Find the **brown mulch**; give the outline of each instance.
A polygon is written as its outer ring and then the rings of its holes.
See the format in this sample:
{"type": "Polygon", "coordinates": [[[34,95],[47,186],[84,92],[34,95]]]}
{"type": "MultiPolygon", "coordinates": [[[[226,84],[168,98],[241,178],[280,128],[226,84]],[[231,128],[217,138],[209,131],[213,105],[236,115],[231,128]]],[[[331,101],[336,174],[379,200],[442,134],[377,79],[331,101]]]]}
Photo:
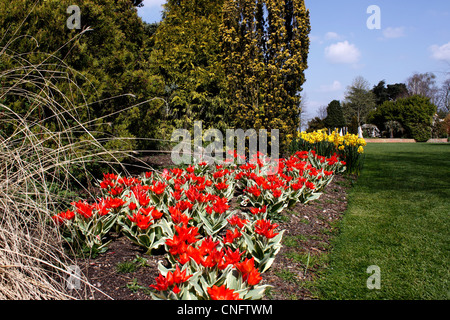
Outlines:
{"type": "MultiPolygon", "coordinates": [[[[309,300],[318,298],[314,283],[326,269],[328,254],[332,248],[332,241],[338,231],[339,222],[347,206],[347,192],[356,178],[352,176],[345,176],[337,175],[325,189],[320,198],[307,204],[297,204],[293,209],[285,210],[282,215],[278,230],[286,229],[283,238],[283,245],[270,269],[262,275],[262,283],[274,286],[266,292],[265,300],[309,300]]],[[[108,251],[93,258],[78,261],[78,265],[91,284],[96,288],[89,299],[142,300],[151,299],[148,293],[149,285],[155,283],[155,279],[158,275],[157,265],[159,261],[166,262],[164,252],[150,256],[124,236],[113,234],[108,251]],[[146,259],[146,265],[137,266],[135,271],[129,272],[121,272],[118,267],[125,262],[137,264],[136,256],[146,259]]],[[[166,167],[169,163],[170,156],[150,157],[146,161],[154,160],[153,168],[166,167]]]]}

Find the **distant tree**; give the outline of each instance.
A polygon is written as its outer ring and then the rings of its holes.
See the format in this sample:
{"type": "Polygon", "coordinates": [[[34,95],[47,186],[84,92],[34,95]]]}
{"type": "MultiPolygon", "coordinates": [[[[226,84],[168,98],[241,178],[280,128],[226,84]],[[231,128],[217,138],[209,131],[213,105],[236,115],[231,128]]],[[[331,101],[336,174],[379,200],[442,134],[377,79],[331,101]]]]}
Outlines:
{"type": "Polygon", "coordinates": [[[444,120],[445,125],[446,129],[447,137],[450,137],[450,113],[449,113],[444,120]]]}
{"type": "Polygon", "coordinates": [[[403,83],[396,83],[394,84],[388,84],[387,87],[387,92],[388,100],[391,101],[395,100],[399,98],[403,98],[407,96],[408,92],[406,85],[403,83]]]}
{"type": "Polygon", "coordinates": [[[441,111],[441,118],[445,118],[446,114],[450,112],[450,77],[443,82],[438,95],[438,103],[439,111],[441,111]]]}
{"type": "Polygon", "coordinates": [[[305,127],[305,130],[308,124],[307,115],[307,108],[308,98],[306,93],[303,93],[301,99],[300,104],[299,123],[299,130],[302,131],[305,127]]]}
{"type": "Polygon", "coordinates": [[[441,119],[439,116],[435,115],[432,126],[432,138],[447,138],[447,125],[445,121],[445,117],[444,119],[441,119]]]}
{"type": "Polygon", "coordinates": [[[356,114],[354,115],[351,120],[349,124],[348,125],[348,132],[351,134],[358,134],[358,129],[359,125],[356,114]]]}
{"type": "Polygon", "coordinates": [[[308,127],[306,131],[309,132],[317,131],[318,130],[323,129],[326,127],[324,121],[324,120],[319,117],[315,117],[308,122],[308,127]]]}
{"type": "Polygon", "coordinates": [[[404,130],[404,129],[398,121],[392,120],[390,120],[384,123],[384,127],[388,130],[390,134],[390,138],[394,138],[394,133],[398,131],[399,132],[403,132],[404,130]]]}
{"type": "Polygon", "coordinates": [[[398,98],[405,97],[408,93],[405,83],[388,84],[386,87],[386,82],[383,80],[376,85],[371,90],[375,96],[375,101],[377,106],[382,104],[383,102],[396,100],[398,98]]]}
{"type": "Polygon", "coordinates": [[[377,105],[381,105],[384,102],[389,100],[389,99],[386,86],[385,87],[386,84],[384,80],[381,80],[379,83],[372,88],[372,91],[375,96],[375,101],[377,105]]]}
{"type": "Polygon", "coordinates": [[[438,91],[436,84],[436,77],[434,73],[430,72],[424,73],[415,73],[407,79],[406,84],[408,91],[409,96],[418,95],[424,96],[429,98],[432,103],[436,104],[438,99],[437,95],[438,91]]]}
{"type": "Polygon", "coordinates": [[[317,111],[318,113],[318,117],[323,120],[327,117],[327,106],[325,105],[323,105],[319,107],[317,111]]]}
{"type": "Polygon", "coordinates": [[[342,109],[342,107],[339,100],[334,100],[329,103],[329,104],[326,111],[327,111],[327,115],[325,119],[324,120],[325,126],[330,129],[339,128],[344,127],[346,124],[342,109]]]}
{"type": "Polygon", "coordinates": [[[435,115],[436,110],[436,106],[430,102],[429,98],[418,95],[415,95],[410,97],[397,99],[396,101],[386,101],[373,112],[371,114],[369,120],[380,128],[384,128],[386,123],[392,123],[392,121],[397,121],[404,129],[407,136],[418,141],[427,141],[431,136],[433,116],[435,115]]]}
{"type": "Polygon", "coordinates": [[[159,22],[149,23],[143,22],[145,31],[147,37],[151,38],[156,32],[157,28],[158,28],[160,23],[159,22]]]}
{"type": "Polygon", "coordinates": [[[343,112],[347,123],[351,122],[353,117],[356,117],[356,120],[359,126],[365,123],[366,119],[368,115],[376,106],[375,101],[375,96],[370,89],[368,81],[362,77],[358,75],[354,80],[351,86],[348,87],[343,104],[343,112]]]}

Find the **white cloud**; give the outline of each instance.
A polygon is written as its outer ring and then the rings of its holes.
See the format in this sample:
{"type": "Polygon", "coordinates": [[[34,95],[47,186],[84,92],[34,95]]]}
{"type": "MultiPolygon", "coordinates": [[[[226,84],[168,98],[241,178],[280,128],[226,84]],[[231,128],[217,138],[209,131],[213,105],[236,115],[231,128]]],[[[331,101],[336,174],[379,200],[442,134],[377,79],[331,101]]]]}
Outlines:
{"type": "Polygon", "coordinates": [[[341,36],[335,32],[327,32],[325,35],[325,40],[340,40],[341,38],[341,36]]]}
{"type": "Polygon", "coordinates": [[[321,85],[319,91],[320,92],[333,92],[338,91],[342,89],[342,85],[339,81],[335,80],[331,85],[321,85]]]}
{"type": "Polygon", "coordinates": [[[441,46],[436,45],[432,45],[430,48],[430,49],[432,53],[431,57],[434,59],[438,60],[449,61],[450,63],[450,42],[448,42],[448,43],[441,46]]]}
{"type": "Polygon", "coordinates": [[[347,40],[343,42],[339,42],[331,45],[325,48],[325,56],[328,61],[332,63],[341,64],[355,64],[360,60],[361,54],[358,48],[354,44],[350,44],[347,40]]]}
{"type": "Polygon", "coordinates": [[[393,39],[403,37],[405,36],[405,29],[404,27],[400,27],[392,28],[394,27],[389,27],[383,30],[383,36],[388,39],[393,39]]]}

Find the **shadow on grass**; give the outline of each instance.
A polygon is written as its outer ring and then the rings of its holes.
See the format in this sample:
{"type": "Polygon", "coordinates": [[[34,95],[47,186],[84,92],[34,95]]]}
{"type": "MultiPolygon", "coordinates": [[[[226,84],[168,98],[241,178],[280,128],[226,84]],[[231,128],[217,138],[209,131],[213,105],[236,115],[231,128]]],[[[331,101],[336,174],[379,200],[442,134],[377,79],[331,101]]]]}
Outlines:
{"type": "Polygon", "coordinates": [[[424,145],[419,148],[420,152],[416,152],[413,156],[410,151],[397,151],[393,148],[389,148],[392,152],[383,152],[371,153],[367,155],[368,160],[361,178],[360,184],[365,185],[369,188],[371,193],[379,191],[385,192],[389,190],[403,192],[413,191],[411,192],[423,191],[428,194],[432,193],[441,196],[450,197],[450,145],[445,145],[444,149],[442,145],[424,145]]]}

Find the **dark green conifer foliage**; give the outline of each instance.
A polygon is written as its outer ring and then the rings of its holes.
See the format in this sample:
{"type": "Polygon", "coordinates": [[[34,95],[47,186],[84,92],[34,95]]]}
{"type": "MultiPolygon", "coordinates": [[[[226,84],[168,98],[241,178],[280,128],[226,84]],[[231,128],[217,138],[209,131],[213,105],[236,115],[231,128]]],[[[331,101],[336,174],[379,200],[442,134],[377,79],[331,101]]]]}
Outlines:
{"type": "Polygon", "coordinates": [[[338,100],[334,100],[332,101],[331,101],[327,108],[327,116],[324,120],[325,124],[326,127],[332,130],[346,126],[345,118],[344,117],[341,104],[338,100]]]}

